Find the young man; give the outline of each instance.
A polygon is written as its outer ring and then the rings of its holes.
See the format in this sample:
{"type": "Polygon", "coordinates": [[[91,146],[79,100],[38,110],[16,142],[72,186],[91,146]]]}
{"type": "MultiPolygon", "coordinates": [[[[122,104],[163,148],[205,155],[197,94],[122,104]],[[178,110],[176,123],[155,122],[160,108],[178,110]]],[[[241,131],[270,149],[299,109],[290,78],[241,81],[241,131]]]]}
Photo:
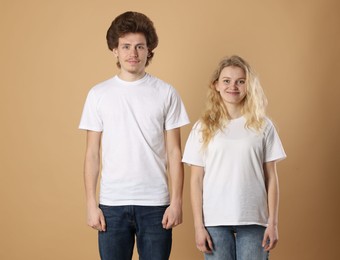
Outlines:
{"type": "Polygon", "coordinates": [[[113,52],[120,70],[118,75],[95,86],[89,92],[84,108],[79,128],[87,131],[87,144],[84,171],[88,225],[99,231],[99,249],[101,258],[105,260],[109,259],[130,260],[132,256],[135,238],[140,259],[151,260],[161,260],[169,258],[172,240],[172,228],[181,224],[182,218],[183,166],[181,162],[180,127],[190,122],[180,97],[173,87],[157,78],[146,73],[145,69],[154,55],[153,50],[158,46],[158,38],[152,21],[143,14],[135,12],[126,12],[115,18],[107,32],[107,41],[109,49],[113,52]],[[96,187],[100,169],[100,157],[102,160],[99,206],[96,199],[96,187]],[[168,189],[167,168],[172,181],[171,200],[168,189]]]}

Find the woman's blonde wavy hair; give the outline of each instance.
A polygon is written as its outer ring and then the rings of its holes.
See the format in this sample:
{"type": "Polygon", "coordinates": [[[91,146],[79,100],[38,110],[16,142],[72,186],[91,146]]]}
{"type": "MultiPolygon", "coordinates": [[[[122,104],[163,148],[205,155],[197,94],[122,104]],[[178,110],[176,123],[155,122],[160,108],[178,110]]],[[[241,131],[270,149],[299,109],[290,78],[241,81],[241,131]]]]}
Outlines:
{"type": "Polygon", "coordinates": [[[246,75],[246,95],[242,103],[243,105],[241,112],[246,119],[246,127],[251,128],[257,131],[260,131],[264,123],[266,106],[267,106],[267,100],[256,74],[247,62],[237,55],[234,55],[229,57],[225,57],[219,64],[211,79],[208,91],[206,108],[200,119],[203,144],[203,148],[205,148],[218,130],[222,130],[226,126],[230,119],[228,112],[219,92],[217,91],[215,86],[219,79],[221,73],[224,68],[229,66],[242,68],[246,75]]]}

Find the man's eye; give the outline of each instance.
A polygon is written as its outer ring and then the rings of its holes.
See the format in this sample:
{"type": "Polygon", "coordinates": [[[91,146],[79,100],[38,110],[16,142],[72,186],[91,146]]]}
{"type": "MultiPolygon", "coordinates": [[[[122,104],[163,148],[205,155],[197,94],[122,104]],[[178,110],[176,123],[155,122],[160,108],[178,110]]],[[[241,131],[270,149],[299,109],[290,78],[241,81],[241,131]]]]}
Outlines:
{"type": "Polygon", "coordinates": [[[145,47],[141,45],[137,47],[138,49],[143,50],[144,48],[145,47]]]}

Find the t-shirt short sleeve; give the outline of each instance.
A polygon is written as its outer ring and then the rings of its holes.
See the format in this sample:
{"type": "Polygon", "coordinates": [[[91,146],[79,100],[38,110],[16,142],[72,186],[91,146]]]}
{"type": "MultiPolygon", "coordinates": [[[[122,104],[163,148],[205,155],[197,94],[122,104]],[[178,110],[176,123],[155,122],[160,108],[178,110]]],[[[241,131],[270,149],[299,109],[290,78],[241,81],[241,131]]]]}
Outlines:
{"type": "Polygon", "coordinates": [[[172,87],[170,87],[167,99],[167,107],[166,111],[167,111],[165,119],[165,130],[169,130],[180,127],[189,123],[189,119],[186,110],[182,101],[179,95],[176,90],[172,87]]]}
{"type": "Polygon", "coordinates": [[[94,89],[91,89],[88,94],[83,110],[83,111],[80,122],[79,129],[96,131],[100,132],[103,131],[103,124],[98,112],[98,104],[99,100],[96,94],[94,89]]]}
{"type": "Polygon", "coordinates": [[[194,165],[204,167],[204,155],[202,147],[202,140],[199,128],[199,124],[197,122],[193,127],[190,133],[186,143],[183,155],[183,157],[182,161],[190,165],[194,165]]]}
{"type": "Polygon", "coordinates": [[[282,145],[281,141],[277,132],[272,122],[268,120],[268,124],[265,130],[265,141],[264,158],[264,162],[277,161],[278,161],[282,160],[286,158],[286,155],[282,145]]]}

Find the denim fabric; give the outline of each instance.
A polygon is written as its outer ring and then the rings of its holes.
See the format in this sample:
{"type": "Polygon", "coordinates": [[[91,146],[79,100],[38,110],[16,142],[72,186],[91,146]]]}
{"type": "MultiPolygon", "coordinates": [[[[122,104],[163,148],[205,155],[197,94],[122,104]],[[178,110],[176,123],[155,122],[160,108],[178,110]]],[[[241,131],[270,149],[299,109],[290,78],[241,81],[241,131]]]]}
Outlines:
{"type": "Polygon", "coordinates": [[[99,239],[99,251],[102,260],[131,260],[136,236],[137,239],[137,248],[140,260],[168,260],[170,255],[172,240],[172,230],[164,230],[161,222],[167,206],[109,206],[99,205],[104,215],[106,223],[106,232],[99,232],[98,241],[99,239]]]}
{"type": "Polygon", "coordinates": [[[265,251],[262,246],[262,242],[265,230],[265,227],[257,225],[242,225],[238,226],[224,226],[206,227],[209,233],[213,242],[214,249],[212,254],[205,254],[205,260],[265,260],[269,259],[269,253],[265,251]]]}

